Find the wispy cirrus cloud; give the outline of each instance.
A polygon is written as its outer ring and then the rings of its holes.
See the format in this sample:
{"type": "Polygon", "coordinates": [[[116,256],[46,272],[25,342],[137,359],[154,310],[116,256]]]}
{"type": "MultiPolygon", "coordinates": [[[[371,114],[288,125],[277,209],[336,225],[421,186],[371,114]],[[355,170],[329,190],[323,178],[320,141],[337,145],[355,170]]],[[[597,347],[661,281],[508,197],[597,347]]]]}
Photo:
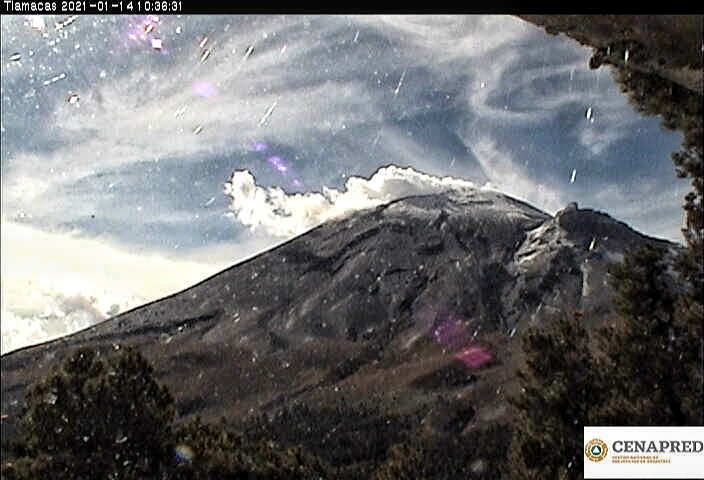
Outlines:
{"type": "MultiPolygon", "coordinates": [[[[165,47],[157,50],[144,41],[129,38],[148,18],[144,16],[81,16],[68,29],[53,30],[54,18],[46,18],[47,31],[32,31],[21,16],[1,18],[2,122],[1,144],[3,232],[25,228],[57,238],[37,246],[46,260],[99,240],[116,248],[223,266],[347,209],[344,198],[361,198],[370,205],[392,198],[383,191],[350,193],[350,177],[370,177],[383,165],[410,167],[431,177],[450,177],[480,185],[487,183],[552,212],[572,199],[625,217],[643,231],[678,239],[680,187],[672,174],[668,153],[678,145],[680,136],[661,131],[656,118],[644,119],[632,110],[607,71],[588,70],[589,50],[509,16],[246,16],[162,16],[154,27],[165,47]],[[248,170],[256,179],[239,176],[239,198],[247,198],[236,222],[224,216],[232,199],[222,193],[222,185],[234,170],[248,170]],[[637,177],[648,177],[659,200],[630,210],[639,193],[625,187],[637,177]],[[293,212],[280,225],[274,203],[293,212]],[[267,151],[256,151],[254,144],[267,145],[267,151]],[[578,170],[576,182],[570,183],[571,171],[578,170]],[[590,106],[594,122],[584,116],[590,106]],[[75,93],[80,101],[66,102],[75,93]]],[[[144,275],[148,282],[124,292],[116,287],[93,291],[107,280],[84,265],[74,253],[51,274],[54,280],[27,310],[19,293],[4,298],[4,311],[23,322],[47,310],[83,312],[68,319],[54,315],[50,324],[90,323],[140,289],[142,299],[166,288],[154,275],[144,275]],[[70,276],[75,270],[84,272],[84,284],[70,276]]],[[[126,259],[112,276],[129,275],[146,254],[126,259]]],[[[39,267],[28,269],[19,292],[30,279],[35,285],[45,274],[39,267]]],[[[46,322],[32,331],[48,332],[46,322]]],[[[3,288],[12,284],[3,271],[3,288]]],[[[172,268],[157,262],[153,269],[172,268]]]]}

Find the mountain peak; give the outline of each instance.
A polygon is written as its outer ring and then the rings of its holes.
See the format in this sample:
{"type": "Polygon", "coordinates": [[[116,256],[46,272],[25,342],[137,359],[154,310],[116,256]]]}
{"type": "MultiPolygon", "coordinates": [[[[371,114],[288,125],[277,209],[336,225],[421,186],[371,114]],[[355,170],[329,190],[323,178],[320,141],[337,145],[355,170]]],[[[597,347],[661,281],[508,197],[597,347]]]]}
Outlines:
{"type": "MultiPolygon", "coordinates": [[[[554,217],[526,203],[498,192],[469,185],[403,197],[332,219],[268,251],[240,263],[185,290],[120,315],[79,333],[2,356],[2,408],[12,410],[12,401],[20,399],[27,384],[44,373],[73,347],[88,345],[107,350],[120,343],[137,344],[154,363],[163,380],[175,394],[184,415],[239,415],[275,406],[285,399],[314,395],[331,385],[354,383],[358,394],[387,388],[405,390],[425,398],[435,390],[470,388],[462,382],[449,388],[430,380],[459,369],[484,369],[484,362],[465,363],[461,352],[469,352],[495,366],[511,364],[514,336],[532,324],[539,323],[557,313],[575,310],[608,312],[611,308],[606,280],[607,268],[630,247],[651,243],[668,244],[642,235],[605,214],[569,205],[554,217]],[[389,376],[388,368],[406,372],[388,384],[374,383],[389,376]]],[[[487,412],[479,408],[477,419],[487,412]]]]}

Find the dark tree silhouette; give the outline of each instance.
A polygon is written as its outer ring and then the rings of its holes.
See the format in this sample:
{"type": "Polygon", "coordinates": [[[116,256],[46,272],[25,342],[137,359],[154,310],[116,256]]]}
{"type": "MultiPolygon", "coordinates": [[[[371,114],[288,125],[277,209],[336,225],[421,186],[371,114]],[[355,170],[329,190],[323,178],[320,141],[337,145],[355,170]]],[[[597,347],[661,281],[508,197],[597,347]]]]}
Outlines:
{"type": "Polygon", "coordinates": [[[170,425],[173,415],[172,399],[168,391],[154,380],[152,368],[139,352],[131,348],[125,348],[106,358],[91,349],[80,349],[28,392],[21,422],[27,451],[35,460],[31,468],[51,472],[51,478],[136,478],[147,475],[156,475],[165,456],[165,446],[170,434],[170,425]]]}
{"type": "Polygon", "coordinates": [[[511,479],[582,479],[583,471],[582,437],[584,425],[593,424],[601,396],[597,377],[596,362],[590,351],[589,337],[582,323],[582,317],[576,314],[571,317],[559,317],[544,329],[534,328],[527,331],[522,340],[525,357],[525,366],[518,371],[521,392],[510,400],[515,409],[514,434],[508,460],[504,466],[503,477],[511,479]]]}
{"type": "Polygon", "coordinates": [[[701,340],[701,319],[694,323],[684,302],[691,293],[686,289],[677,293],[675,285],[677,278],[673,273],[664,250],[646,247],[627,255],[624,261],[611,270],[611,283],[614,290],[616,306],[620,319],[600,332],[600,342],[605,358],[601,369],[602,383],[608,390],[608,399],[602,411],[604,421],[612,424],[629,425],[696,425],[701,423],[702,400],[701,369],[699,345],[701,340]]]}

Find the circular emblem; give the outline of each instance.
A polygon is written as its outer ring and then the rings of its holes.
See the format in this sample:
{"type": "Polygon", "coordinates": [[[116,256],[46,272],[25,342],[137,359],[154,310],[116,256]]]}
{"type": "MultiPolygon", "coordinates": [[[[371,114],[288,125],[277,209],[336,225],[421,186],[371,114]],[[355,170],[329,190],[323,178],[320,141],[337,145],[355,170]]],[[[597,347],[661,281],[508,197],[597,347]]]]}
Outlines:
{"type": "Polygon", "coordinates": [[[592,439],[586,444],[585,449],[585,454],[590,461],[599,462],[605,458],[608,452],[608,447],[606,443],[599,439],[592,439]]]}

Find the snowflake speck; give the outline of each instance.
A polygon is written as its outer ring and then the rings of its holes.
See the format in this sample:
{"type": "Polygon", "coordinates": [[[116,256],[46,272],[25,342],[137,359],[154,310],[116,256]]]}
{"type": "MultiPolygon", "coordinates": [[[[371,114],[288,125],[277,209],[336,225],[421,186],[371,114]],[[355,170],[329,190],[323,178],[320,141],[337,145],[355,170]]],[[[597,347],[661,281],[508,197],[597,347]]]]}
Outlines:
{"type": "Polygon", "coordinates": [[[202,131],[203,129],[202,125],[198,125],[194,128],[193,132],[195,135],[199,135],[202,131]]]}
{"type": "Polygon", "coordinates": [[[211,55],[211,51],[210,49],[206,49],[201,53],[200,60],[201,62],[205,62],[209,57],[211,55]]]}
{"type": "Polygon", "coordinates": [[[42,16],[30,16],[29,19],[30,26],[33,30],[38,31],[44,30],[45,28],[45,22],[42,16]]]}
{"type": "Polygon", "coordinates": [[[154,50],[161,51],[163,47],[163,43],[162,39],[158,38],[154,38],[152,39],[151,40],[151,46],[154,50]]]}
{"type": "Polygon", "coordinates": [[[77,15],[72,15],[74,16],[67,17],[65,20],[57,22],[54,25],[56,30],[61,30],[66,27],[70,25],[76,21],[78,17],[77,15]]]}
{"type": "Polygon", "coordinates": [[[54,76],[51,78],[44,81],[43,80],[43,85],[46,86],[56,82],[65,78],[66,78],[66,74],[65,73],[61,73],[61,74],[54,76]]]}
{"type": "Polygon", "coordinates": [[[67,99],[67,103],[71,105],[74,105],[78,103],[80,99],[79,95],[75,93],[71,93],[67,99]]]}
{"type": "Polygon", "coordinates": [[[266,123],[273,113],[278,103],[278,101],[274,101],[272,105],[269,107],[261,118],[258,125],[262,126],[266,123]]]}
{"type": "Polygon", "coordinates": [[[254,47],[253,45],[249,45],[245,51],[244,58],[245,60],[249,58],[252,55],[254,51],[254,47]]]}
{"type": "Polygon", "coordinates": [[[20,53],[16,52],[17,53],[13,53],[10,57],[10,60],[14,62],[17,62],[21,60],[22,56],[20,53]]]}
{"type": "Polygon", "coordinates": [[[405,80],[406,70],[404,70],[401,75],[398,83],[397,86],[394,91],[394,96],[397,96],[403,84],[404,78],[405,80]]]}

